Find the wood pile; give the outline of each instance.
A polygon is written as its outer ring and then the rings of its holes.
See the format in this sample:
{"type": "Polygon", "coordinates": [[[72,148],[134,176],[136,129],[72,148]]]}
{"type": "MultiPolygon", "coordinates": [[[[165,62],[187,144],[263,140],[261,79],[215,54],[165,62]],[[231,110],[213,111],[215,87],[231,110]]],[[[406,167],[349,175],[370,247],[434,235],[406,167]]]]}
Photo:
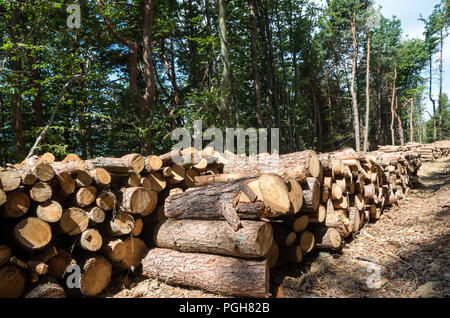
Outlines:
{"type": "Polygon", "coordinates": [[[379,146],[378,152],[379,151],[386,153],[416,151],[420,154],[420,158],[422,162],[428,161],[432,161],[437,159],[441,157],[447,157],[450,153],[450,141],[446,140],[442,141],[437,141],[433,143],[429,144],[412,143],[408,143],[403,146],[394,146],[390,145],[384,146],[379,146]]]}
{"type": "Polygon", "coordinates": [[[155,248],[150,250],[143,260],[143,274],[170,283],[198,287],[218,294],[257,297],[270,295],[270,269],[291,263],[301,263],[304,255],[315,249],[338,249],[367,223],[379,219],[384,209],[395,204],[405,196],[417,178],[417,172],[421,164],[419,152],[406,148],[385,148],[381,151],[366,153],[357,152],[349,147],[335,152],[318,154],[310,150],[277,156],[266,154],[249,157],[228,155],[225,161],[222,174],[195,177],[195,187],[171,195],[165,200],[164,213],[166,218],[156,228],[154,234],[155,248]]]}
{"type": "MultiPolygon", "coordinates": [[[[421,163],[420,147],[405,147],[391,146],[369,153],[359,153],[350,148],[319,154],[311,150],[281,155],[262,154],[249,157],[217,152],[208,147],[200,151],[190,148],[161,155],[144,157],[138,154],[129,154],[119,158],[98,158],[83,160],[72,153],[59,162],[50,153],[30,158],[19,164],[0,169],[0,297],[62,297],[81,294],[88,296],[98,295],[108,284],[114,274],[134,269],[142,264],[142,274],[170,283],[197,287],[220,294],[253,297],[270,296],[270,270],[276,266],[302,262],[304,255],[315,249],[337,249],[366,223],[378,219],[385,208],[397,203],[418,180],[416,175],[421,163]],[[67,289],[67,265],[78,264],[81,270],[80,288],[67,289]]],[[[433,145],[434,157],[448,154],[447,142],[433,145]]]]}
{"type": "Polygon", "coordinates": [[[206,158],[212,162],[215,155],[213,150],[206,149],[200,153],[190,148],[182,152],[144,157],[138,154],[129,154],[119,158],[96,158],[82,161],[76,154],[70,154],[61,161],[55,161],[53,154],[47,153],[39,157],[34,156],[18,164],[0,168],[0,298],[25,296],[30,297],[64,296],[68,294],[77,294],[78,289],[85,297],[99,294],[109,283],[112,275],[123,270],[133,270],[139,265],[149,246],[142,234],[146,231],[152,233],[155,225],[163,214],[163,202],[170,192],[181,192],[194,185],[194,177],[203,173],[214,174],[221,165],[214,163],[208,164],[206,158]],[[80,288],[72,290],[66,288],[67,268],[71,264],[79,265],[81,270],[80,288]],[[172,156],[180,161],[173,162],[172,156]]]}

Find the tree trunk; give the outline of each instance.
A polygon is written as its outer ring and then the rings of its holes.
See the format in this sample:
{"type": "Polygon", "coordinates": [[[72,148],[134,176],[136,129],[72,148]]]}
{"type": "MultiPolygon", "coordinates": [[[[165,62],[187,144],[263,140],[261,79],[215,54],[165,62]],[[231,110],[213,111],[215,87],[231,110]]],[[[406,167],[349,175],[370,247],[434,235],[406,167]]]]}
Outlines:
{"type": "Polygon", "coordinates": [[[442,140],[442,101],[443,95],[442,97],[442,92],[443,80],[442,82],[443,76],[443,43],[444,39],[443,34],[443,30],[441,27],[440,34],[440,64],[439,68],[440,74],[439,95],[438,106],[439,120],[438,124],[439,130],[439,140],[442,140]]]}
{"type": "Polygon", "coordinates": [[[255,0],[248,0],[248,5],[250,13],[251,31],[251,46],[252,66],[255,88],[256,116],[257,120],[258,128],[264,127],[264,124],[262,115],[261,96],[261,86],[259,76],[258,64],[257,49],[257,32],[256,27],[255,4],[255,0]]]}
{"type": "Polygon", "coordinates": [[[392,145],[395,145],[395,137],[394,122],[396,114],[395,104],[396,100],[396,89],[397,69],[397,64],[395,59],[394,64],[394,74],[392,90],[391,105],[391,123],[390,127],[391,131],[391,135],[392,145]]]}
{"type": "Polygon", "coordinates": [[[142,273],[146,276],[156,278],[167,283],[198,287],[215,293],[248,297],[267,297],[269,292],[269,265],[267,260],[247,260],[230,257],[198,253],[185,253],[159,248],[155,248],[150,250],[146,256],[142,261],[142,273]],[[183,268],[182,272],[177,269],[183,268]]]}
{"type": "Polygon", "coordinates": [[[367,49],[366,70],[366,107],[365,116],[364,137],[364,147],[363,151],[366,152],[369,150],[368,143],[369,121],[370,107],[370,48],[371,50],[370,43],[370,34],[368,24],[366,27],[367,45],[367,49]]]}
{"type": "Polygon", "coordinates": [[[226,7],[225,0],[218,0],[219,12],[220,39],[221,47],[221,55],[223,66],[222,76],[221,83],[222,87],[221,109],[224,116],[224,125],[228,128],[230,124],[231,110],[230,100],[231,90],[231,63],[229,57],[228,40],[227,36],[226,17],[226,7]]]}
{"type": "Polygon", "coordinates": [[[265,222],[247,221],[242,221],[242,228],[237,231],[233,231],[226,221],[200,220],[178,220],[170,219],[159,224],[154,231],[154,240],[157,247],[173,249],[184,252],[191,252],[217,254],[246,258],[260,258],[266,256],[272,246],[273,238],[273,233],[271,225],[265,222]]]}
{"type": "Polygon", "coordinates": [[[239,173],[251,175],[260,175],[264,173],[271,173],[288,176],[290,178],[296,179],[298,182],[302,182],[306,181],[307,177],[319,177],[321,168],[318,157],[315,151],[309,150],[282,155],[269,155],[271,156],[260,155],[256,158],[238,159],[225,164],[223,171],[225,173],[239,173]]]}
{"type": "Polygon", "coordinates": [[[352,34],[353,42],[352,40],[353,46],[352,71],[351,88],[352,103],[354,119],[355,144],[356,151],[360,151],[360,135],[359,114],[357,98],[354,87],[356,71],[357,48],[356,33],[356,19],[354,16],[351,25],[352,34]]]}
{"type": "Polygon", "coordinates": [[[432,96],[432,53],[430,53],[429,58],[429,62],[430,66],[429,71],[429,98],[432,103],[433,107],[433,141],[436,141],[436,132],[437,134],[436,125],[436,118],[435,101],[432,96]]]}

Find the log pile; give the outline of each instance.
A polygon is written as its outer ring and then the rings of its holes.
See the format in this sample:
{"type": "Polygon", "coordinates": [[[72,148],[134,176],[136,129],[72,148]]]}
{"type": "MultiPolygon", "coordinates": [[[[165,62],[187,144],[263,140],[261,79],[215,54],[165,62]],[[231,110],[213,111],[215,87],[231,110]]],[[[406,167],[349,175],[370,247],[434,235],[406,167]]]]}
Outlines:
{"type": "MultiPolygon", "coordinates": [[[[350,148],[319,154],[311,150],[281,155],[261,154],[249,157],[217,152],[210,147],[199,151],[193,148],[145,157],[138,154],[129,154],[119,158],[98,158],[83,160],[73,153],[58,162],[51,153],[32,157],[19,164],[0,169],[0,297],[63,297],[80,293],[87,296],[99,295],[114,275],[124,270],[133,270],[142,264],[142,274],[170,283],[192,286],[226,295],[265,297],[270,295],[270,272],[272,268],[292,263],[300,263],[305,255],[315,249],[337,249],[366,223],[377,220],[385,208],[397,203],[418,180],[417,173],[422,161],[421,145],[386,146],[370,153],[359,153],[350,148]],[[75,292],[66,286],[67,265],[78,264],[81,270],[80,288],[75,292]]],[[[433,158],[448,155],[448,142],[433,144],[433,158]]]]}
{"type": "Polygon", "coordinates": [[[213,150],[207,149],[200,153],[191,148],[172,156],[173,153],[157,156],[144,157],[138,154],[129,154],[119,158],[96,158],[82,161],[76,154],[70,154],[61,161],[55,161],[55,157],[49,153],[27,159],[21,163],[0,168],[0,297],[43,297],[70,294],[75,292],[66,288],[67,266],[71,264],[79,265],[81,270],[80,293],[86,296],[96,296],[107,286],[113,274],[138,267],[149,245],[141,233],[152,232],[161,215],[164,200],[172,192],[181,192],[193,185],[193,178],[202,173],[214,174],[220,165],[212,162],[215,155],[213,150]]]}
{"type": "Polygon", "coordinates": [[[225,161],[222,174],[195,177],[195,187],[172,195],[165,200],[164,209],[165,219],[158,225],[154,233],[155,248],[151,249],[143,261],[143,274],[171,283],[197,287],[221,294],[258,297],[268,296],[270,283],[269,272],[271,268],[292,263],[301,263],[304,255],[315,249],[338,249],[367,223],[377,221],[385,209],[400,201],[413,185],[421,164],[420,153],[410,148],[385,148],[381,151],[366,153],[357,152],[349,147],[334,152],[318,154],[310,150],[278,156],[266,154],[249,157],[228,155],[225,161]],[[235,268],[235,277],[239,280],[231,280],[229,273],[230,265],[235,268]],[[254,234],[257,229],[260,234],[265,233],[264,238],[254,234]],[[182,264],[184,271],[174,270],[182,264]],[[265,237],[273,232],[273,239],[265,237]],[[261,280],[255,284],[256,276],[261,280]]]}

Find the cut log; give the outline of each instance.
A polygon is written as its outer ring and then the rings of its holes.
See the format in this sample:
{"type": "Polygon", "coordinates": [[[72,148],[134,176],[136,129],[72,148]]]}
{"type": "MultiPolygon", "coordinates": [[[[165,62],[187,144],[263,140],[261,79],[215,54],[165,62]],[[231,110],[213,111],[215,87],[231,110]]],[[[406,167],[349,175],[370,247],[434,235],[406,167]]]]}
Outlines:
{"type": "Polygon", "coordinates": [[[113,239],[109,238],[110,239],[103,240],[103,245],[101,249],[102,253],[110,260],[113,262],[118,262],[122,260],[125,256],[127,252],[125,243],[120,239],[112,238],[113,239]]]}
{"type": "Polygon", "coordinates": [[[95,225],[101,223],[103,223],[105,219],[105,212],[99,207],[95,206],[86,209],[86,213],[89,219],[89,224],[91,225],[95,225]]]}
{"type": "Polygon", "coordinates": [[[154,172],[154,173],[149,174],[146,178],[150,183],[151,185],[151,190],[156,192],[158,193],[165,189],[167,184],[166,180],[162,175],[162,174],[154,172]]]}
{"type": "Polygon", "coordinates": [[[110,172],[121,173],[125,172],[132,171],[139,173],[144,169],[145,165],[145,159],[139,154],[129,154],[119,158],[108,158],[100,157],[93,159],[87,161],[87,166],[89,170],[96,168],[103,168],[110,172]]]}
{"type": "Polygon", "coordinates": [[[247,260],[230,257],[197,253],[183,253],[166,249],[156,248],[150,250],[142,262],[143,267],[142,271],[145,276],[153,277],[170,284],[177,284],[201,288],[215,293],[248,297],[267,297],[269,294],[269,265],[266,260],[247,260]],[[183,268],[182,272],[177,268],[183,268]]]}
{"type": "Polygon", "coordinates": [[[46,282],[42,283],[34,287],[29,291],[28,291],[24,297],[25,298],[35,298],[39,299],[44,298],[66,298],[66,294],[64,290],[60,285],[55,282],[51,281],[46,282]]]}
{"type": "Polygon", "coordinates": [[[291,204],[291,213],[295,214],[299,212],[303,204],[303,193],[302,189],[300,185],[296,180],[292,178],[288,180],[287,184],[288,190],[288,194],[291,204]]]}
{"type": "Polygon", "coordinates": [[[158,156],[152,155],[151,156],[145,157],[145,170],[149,172],[156,171],[162,168],[163,164],[163,162],[158,156]]]}
{"type": "Polygon", "coordinates": [[[337,178],[336,177],[335,182],[341,189],[343,194],[344,193],[346,192],[346,179],[342,177],[343,178],[337,178]]]}
{"type": "Polygon", "coordinates": [[[334,200],[338,200],[342,198],[342,189],[337,183],[333,183],[331,189],[331,199],[334,200]]]}
{"type": "Polygon", "coordinates": [[[161,223],[155,228],[154,235],[154,240],[157,247],[174,249],[185,252],[196,252],[227,255],[248,258],[259,258],[267,255],[272,245],[273,239],[273,231],[271,225],[265,222],[251,221],[242,221],[242,227],[237,231],[232,230],[225,221],[201,220],[168,220],[161,223]]]}
{"type": "Polygon", "coordinates": [[[23,293],[25,289],[26,278],[24,274],[17,267],[13,265],[5,265],[0,268],[0,298],[19,298],[23,293]]]}
{"type": "Polygon", "coordinates": [[[359,193],[357,194],[353,194],[349,195],[349,205],[352,206],[356,207],[358,210],[358,211],[362,211],[364,209],[365,203],[364,197],[360,194],[359,193]]]}
{"type": "Polygon", "coordinates": [[[75,177],[75,181],[77,186],[80,187],[86,187],[90,186],[93,182],[93,178],[89,172],[84,170],[79,172],[78,172],[75,177]]]}
{"type": "Polygon", "coordinates": [[[30,195],[31,199],[35,201],[40,203],[44,202],[48,200],[52,197],[52,189],[48,183],[41,182],[37,182],[39,183],[34,184],[30,190],[30,195]]]}
{"type": "Polygon", "coordinates": [[[355,207],[350,207],[349,210],[349,217],[348,217],[350,224],[350,228],[353,233],[355,233],[359,231],[360,227],[360,222],[361,220],[359,211],[360,210],[355,207]]]}
{"type": "Polygon", "coordinates": [[[85,207],[89,205],[95,201],[97,193],[97,188],[94,186],[89,186],[87,187],[79,188],[74,197],[74,198],[73,202],[79,207],[85,207]]]}
{"type": "Polygon", "coordinates": [[[183,182],[184,180],[184,185],[189,188],[190,187],[194,187],[195,185],[195,177],[199,176],[199,174],[196,169],[192,168],[190,168],[185,171],[185,176],[183,182]]]}
{"type": "Polygon", "coordinates": [[[44,221],[49,223],[53,223],[57,222],[61,219],[63,211],[62,207],[57,201],[49,200],[49,201],[39,204],[36,211],[37,216],[44,221]]]}
{"type": "Polygon", "coordinates": [[[327,212],[327,210],[324,205],[319,205],[319,207],[317,211],[309,215],[309,222],[312,223],[320,223],[324,222],[327,212]]]}
{"type": "Polygon", "coordinates": [[[104,186],[109,185],[111,181],[111,177],[110,173],[106,170],[102,168],[96,168],[94,169],[89,171],[89,172],[96,184],[100,186],[104,186]]]}
{"type": "Polygon", "coordinates": [[[290,246],[295,243],[296,237],[296,233],[288,230],[280,226],[275,226],[275,223],[274,225],[274,239],[280,247],[281,246],[290,246]]]}
{"type": "Polygon", "coordinates": [[[6,202],[3,207],[2,212],[2,216],[9,218],[15,218],[20,217],[26,214],[30,206],[30,201],[28,195],[20,191],[7,192],[7,198],[6,202]]]}
{"type": "Polygon", "coordinates": [[[303,211],[310,212],[316,212],[320,203],[320,185],[317,179],[315,178],[310,178],[308,177],[306,181],[306,182],[301,184],[303,196],[303,205],[301,210],[303,211]]]}
{"type": "Polygon", "coordinates": [[[55,156],[51,153],[47,152],[45,153],[39,157],[39,161],[44,161],[48,163],[51,163],[55,161],[55,156]]]}
{"type": "Polygon", "coordinates": [[[139,236],[142,232],[144,223],[143,222],[142,218],[137,218],[136,217],[135,222],[133,229],[131,233],[134,236],[139,236]]]}
{"type": "Polygon", "coordinates": [[[314,248],[315,243],[314,234],[309,231],[305,231],[300,234],[299,245],[305,254],[309,252],[314,248]]]}
{"type": "Polygon", "coordinates": [[[142,260],[147,252],[148,249],[145,243],[140,239],[136,237],[130,237],[124,240],[126,253],[125,252],[125,256],[118,262],[114,264],[119,267],[125,269],[133,269],[140,265],[142,260]]]}
{"type": "Polygon", "coordinates": [[[65,210],[59,222],[60,229],[66,234],[71,236],[79,234],[86,230],[89,224],[89,220],[88,216],[85,211],[76,207],[72,207],[65,210]]]}
{"type": "Polygon", "coordinates": [[[24,167],[31,169],[31,172],[41,181],[45,182],[49,181],[53,178],[55,174],[54,170],[52,166],[53,163],[48,163],[44,161],[42,161],[33,165],[24,167]]]}
{"type": "Polygon", "coordinates": [[[78,155],[71,153],[67,155],[66,156],[62,161],[65,162],[79,161],[81,160],[78,155]]]}
{"type": "Polygon", "coordinates": [[[318,227],[312,229],[314,235],[315,241],[315,247],[321,249],[336,249],[340,247],[341,243],[341,236],[337,230],[333,228],[326,228],[318,227]]]}
{"type": "Polygon", "coordinates": [[[279,259],[290,263],[301,263],[303,259],[303,251],[300,245],[293,245],[288,247],[284,246],[280,246],[279,255],[279,259]]]}
{"type": "Polygon", "coordinates": [[[59,279],[63,278],[66,273],[67,266],[71,264],[75,264],[75,262],[72,257],[68,252],[63,249],[58,249],[58,254],[50,259],[49,259],[47,263],[49,267],[48,271],[48,275],[55,278],[59,279]]]}
{"type": "Polygon", "coordinates": [[[115,206],[117,201],[115,194],[113,192],[106,190],[104,190],[98,194],[95,201],[96,201],[96,205],[100,208],[106,211],[112,210],[115,206]]]}
{"type": "Polygon", "coordinates": [[[235,160],[225,164],[223,169],[224,173],[245,173],[252,176],[267,174],[273,174],[284,175],[288,177],[296,179],[299,182],[307,182],[306,177],[319,177],[321,166],[316,152],[311,150],[281,155],[271,155],[265,156],[261,155],[256,158],[249,157],[245,159],[235,160]]]}
{"type": "Polygon", "coordinates": [[[12,254],[12,252],[11,248],[6,245],[0,245],[0,266],[6,264],[9,260],[12,254]]]}
{"type": "Polygon", "coordinates": [[[4,171],[0,171],[0,189],[6,192],[16,190],[20,185],[21,181],[21,177],[17,171],[11,170],[2,170],[4,171]]]}
{"type": "Polygon", "coordinates": [[[34,217],[29,217],[19,222],[14,228],[14,237],[17,242],[23,247],[30,250],[36,250],[40,249],[44,247],[51,241],[52,235],[51,229],[49,225],[45,222],[38,218],[34,217]]]}
{"type": "Polygon", "coordinates": [[[80,161],[69,161],[65,162],[65,161],[58,162],[54,162],[50,164],[53,170],[56,174],[65,173],[63,172],[71,174],[74,173],[78,173],[86,170],[86,162],[82,160],[78,160],[80,161]]]}
{"type": "Polygon", "coordinates": [[[139,215],[143,217],[149,215],[155,210],[158,200],[158,196],[156,192],[154,191],[147,190],[150,199],[148,205],[141,214],[139,215]]]}
{"type": "Polygon", "coordinates": [[[80,280],[80,290],[83,295],[90,296],[94,296],[98,294],[106,288],[111,279],[112,268],[111,263],[107,259],[102,256],[98,256],[92,257],[83,262],[82,266],[82,270],[80,280]]]}
{"type": "Polygon", "coordinates": [[[86,229],[81,235],[80,240],[79,242],[81,247],[85,250],[93,252],[97,251],[101,248],[102,244],[102,237],[99,232],[95,229],[86,229]]]}
{"type": "Polygon", "coordinates": [[[288,222],[288,223],[291,227],[292,230],[297,233],[301,232],[305,230],[309,222],[309,216],[307,215],[303,215],[294,219],[290,219],[288,222]]]}
{"type": "Polygon", "coordinates": [[[147,208],[150,203],[150,198],[149,191],[144,188],[140,187],[130,187],[121,189],[122,195],[122,201],[121,205],[124,211],[135,214],[139,214],[143,212],[147,208]]]}
{"type": "Polygon", "coordinates": [[[330,189],[325,185],[323,185],[322,188],[321,194],[321,198],[320,202],[323,203],[327,202],[327,201],[330,197],[330,189]]]}
{"type": "Polygon", "coordinates": [[[75,181],[69,173],[65,172],[56,175],[55,179],[58,181],[62,193],[60,194],[64,197],[68,196],[74,192],[76,187],[75,181]]]}
{"type": "Polygon", "coordinates": [[[134,220],[133,216],[128,213],[124,211],[118,211],[115,216],[103,223],[103,227],[106,233],[112,236],[119,236],[129,234],[133,230],[134,226],[134,220]]]}
{"type": "MultiPolygon", "coordinates": [[[[255,179],[240,179],[227,182],[214,183],[203,187],[191,188],[182,193],[171,196],[165,200],[164,209],[165,214],[167,218],[190,219],[223,219],[222,208],[222,202],[226,202],[234,204],[235,198],[239,199],[242,189],[241,183],[245,182],[248,184],[255,179]]],[[[265,215],[269,215],[269,211],[266,211],[264,203],[260,201],[252,202],[247,202],[243,201],[237,203],[236,207],[240,219],[255,219],[265,215]]],[[[290,205],[288,197],[287,199],[290,205]]]]}
{"type": "Polygon", "coordinates": [[[335,209],[339,209],[346,210],[349,208],[349,204],[348,200],[346,196],[342,196],[340,200],[334,200],[333,202],[333,206],[335,209]]]}

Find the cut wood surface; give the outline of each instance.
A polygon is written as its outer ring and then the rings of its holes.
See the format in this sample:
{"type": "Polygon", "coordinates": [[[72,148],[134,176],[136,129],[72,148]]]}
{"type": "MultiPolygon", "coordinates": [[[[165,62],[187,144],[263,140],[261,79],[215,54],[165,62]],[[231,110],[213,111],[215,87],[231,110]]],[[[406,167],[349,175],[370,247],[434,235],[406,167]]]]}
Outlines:
{"type": "Polygon", "coordinates": [[[196,287],[221,294],[249,297],[267,297],[269,294],[269,265],[266,260],[248,260],[231,257],[198,253],[184,253],[172,250],[159,248],[155,248],[150,250],[142,261],[142,273],[146,276],[152,277],[168,283],[196,287]],[[182,272],[177,268],[183,268],[182,272]]]}

